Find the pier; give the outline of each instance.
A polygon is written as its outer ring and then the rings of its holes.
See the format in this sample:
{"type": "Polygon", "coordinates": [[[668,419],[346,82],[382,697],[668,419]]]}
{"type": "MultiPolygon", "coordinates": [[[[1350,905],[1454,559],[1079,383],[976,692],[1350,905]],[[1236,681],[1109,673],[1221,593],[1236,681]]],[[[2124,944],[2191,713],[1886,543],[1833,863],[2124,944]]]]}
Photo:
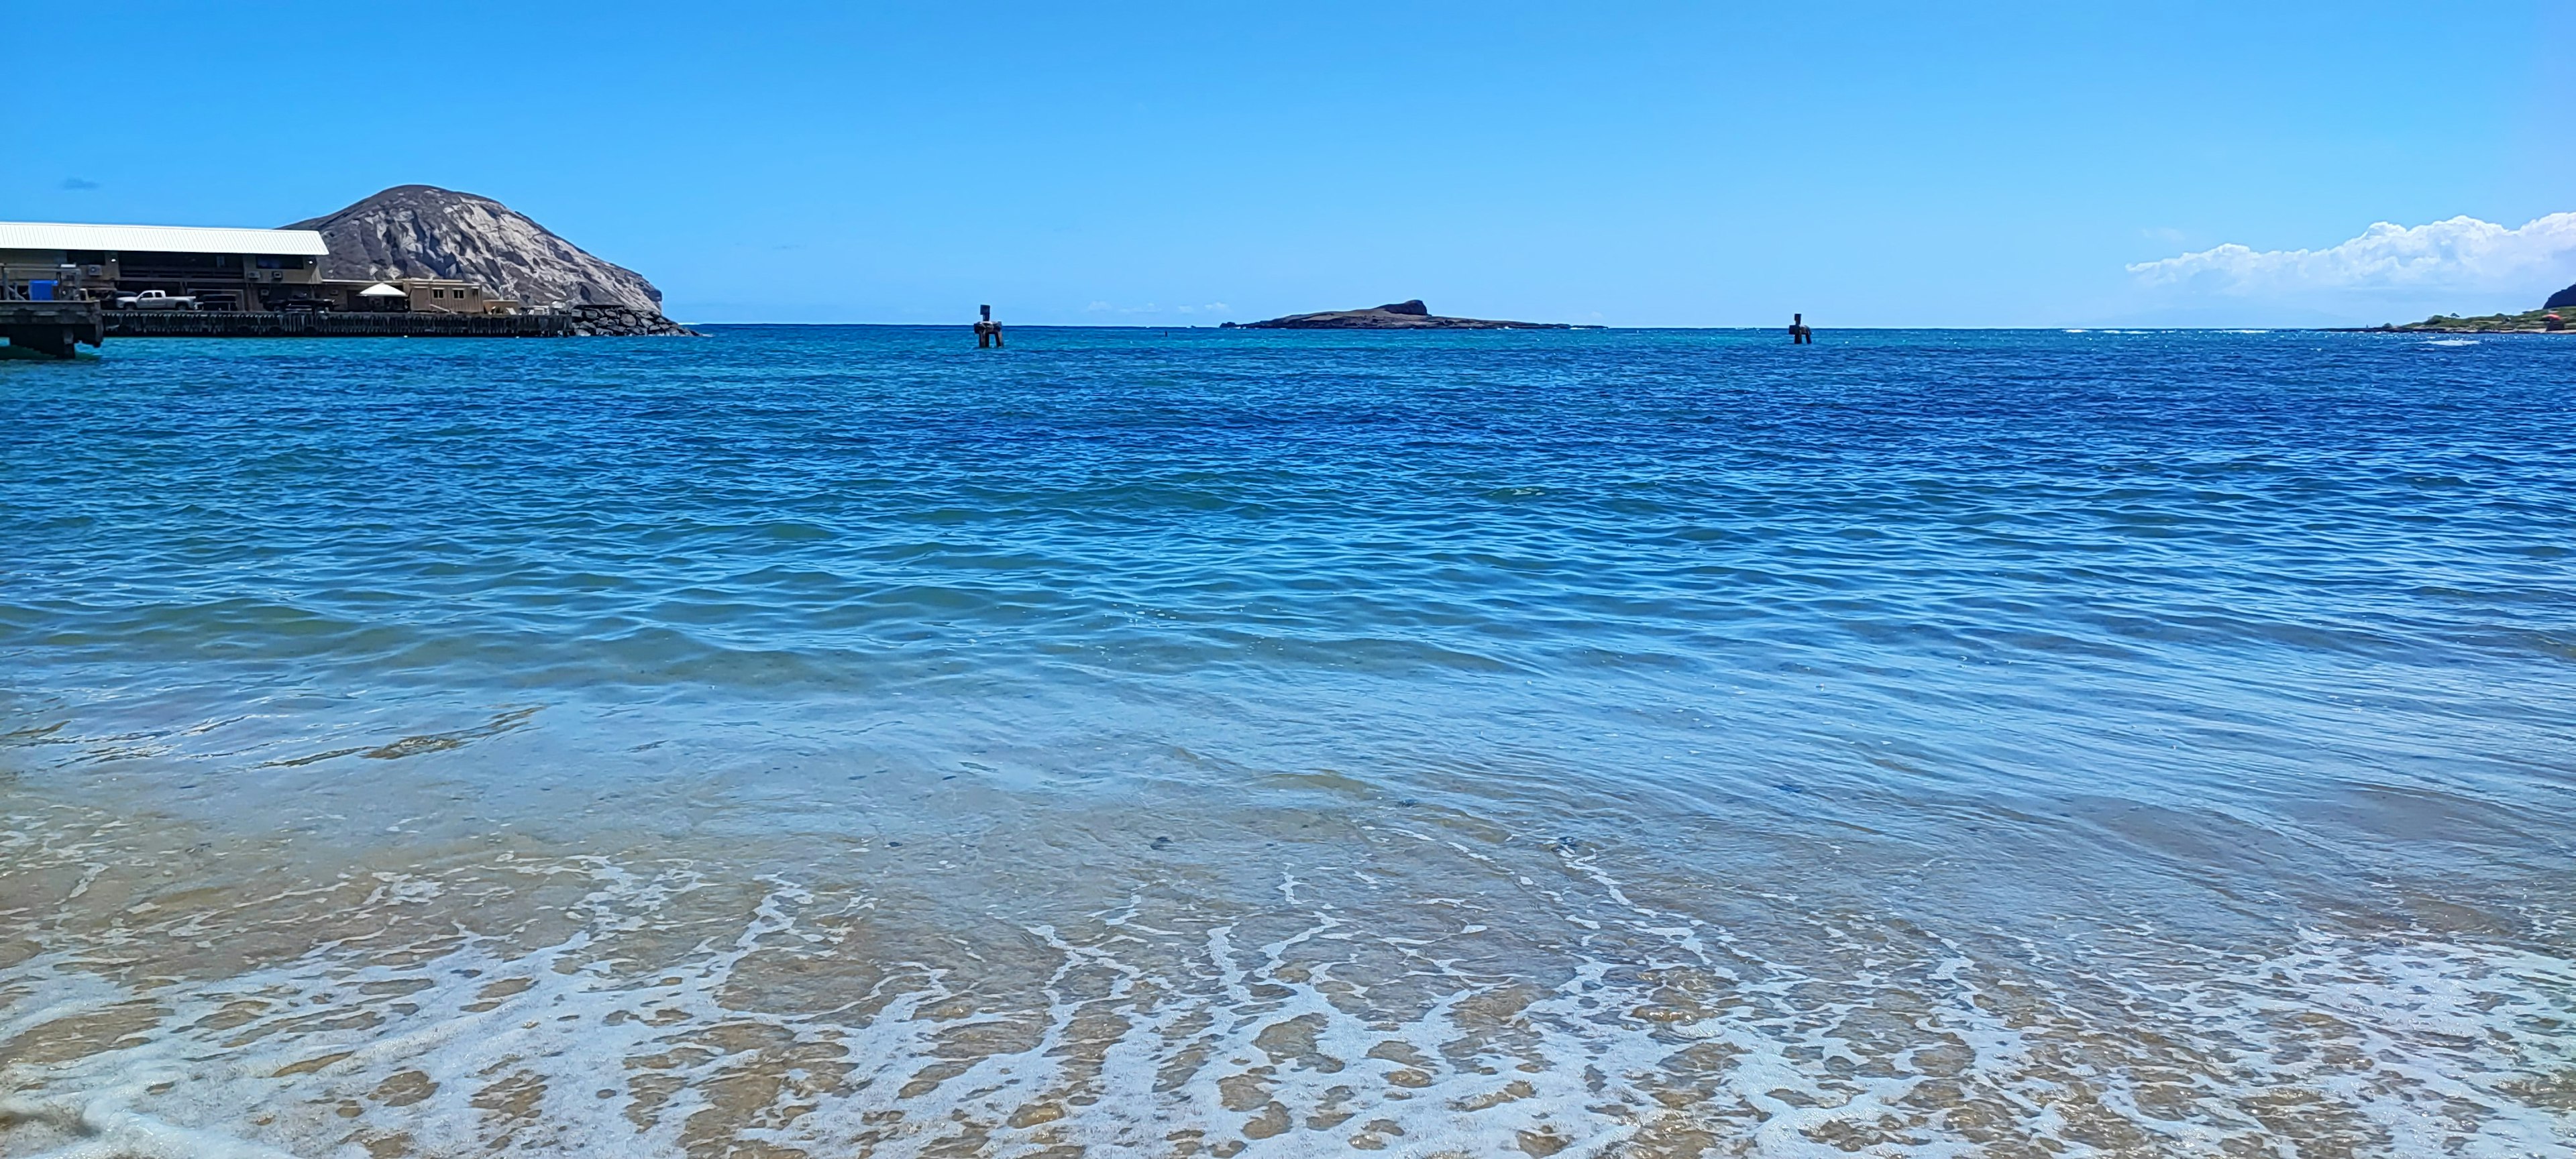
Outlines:
{"type": "Polygon", "coordinates": [[[57,358],[72,358],[77,344],[100,346],[105,336],[100,303],[86,300],[44,301],[0,301],[0,337],[5,337],[12,348],[32,349],[57,358]]]}
{"type": "Polygon", "coordinates": [[[577,313],[551,312],[517,314],[448,314],[421,312],[366,312],[154,311],[121,310],[104,313],[104,337],[564,337],[586,332],[585,319],[577,313]]]}
{"type": "Polygon", "coordinates": [[[72,357],[75,343],[100,346],[105,338],[306,338],[329,337],[537,338],[690,334],[695,332],[624,307],[592,305],[565,310],[512,314],[447,314],[424,312],[105,310],[98,301],[9,301],[0,301],[0,334],[15,347],[38,350],[62,359],[72,357]]]}

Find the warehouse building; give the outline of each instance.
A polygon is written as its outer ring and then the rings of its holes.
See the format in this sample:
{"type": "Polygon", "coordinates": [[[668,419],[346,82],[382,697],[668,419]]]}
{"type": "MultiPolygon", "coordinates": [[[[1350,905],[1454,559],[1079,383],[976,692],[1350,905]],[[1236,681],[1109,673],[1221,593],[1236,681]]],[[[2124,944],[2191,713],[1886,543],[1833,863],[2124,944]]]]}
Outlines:
{"type": "Polygon", "coordinates": [[[0,300],[38,301],[87,297],[114,306],[117,298],[158,291],[169,298],[191,298],[196,309],[254,311],[298,309],[363,312],[405,312],[476,315],[515,312],[516,303],[494,297],[485,287],[452,278],[395,278],[387,281],[326,279],[321,271],[328,247],[317,231],[46,223],[0,222],[0,300]]]}
{"type": "Polygon", "coordinates": [[[157,290],[173,297],[195,297],[203,309],[270,310],[281,300],[314,296],[321,286],[321,260],[328,252],[321,234],[315,231],[53,223],[0,222],[0,298],[34,300],[85,295],[99,299],[157,290]]]}

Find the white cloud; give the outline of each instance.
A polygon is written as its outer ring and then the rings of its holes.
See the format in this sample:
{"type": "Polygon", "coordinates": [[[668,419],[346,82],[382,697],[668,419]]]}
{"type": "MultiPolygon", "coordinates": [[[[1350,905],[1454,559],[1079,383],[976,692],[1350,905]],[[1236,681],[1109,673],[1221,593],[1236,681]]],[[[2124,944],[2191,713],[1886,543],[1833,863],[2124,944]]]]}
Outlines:
{"type": "Polygon", "coordinates": [[[2329,248],[2259,251],[2235,243],[2126,267],[2145,285],[2182,287],[2239,295],[2311,291],[2477,290],[2507,292],[2554,289],[2576,275],[2576,212],[2544,216],[2516,229],[2464,216],[2408,228],[2385,222],[2374,224],[2357,237],[2329,248]]]}

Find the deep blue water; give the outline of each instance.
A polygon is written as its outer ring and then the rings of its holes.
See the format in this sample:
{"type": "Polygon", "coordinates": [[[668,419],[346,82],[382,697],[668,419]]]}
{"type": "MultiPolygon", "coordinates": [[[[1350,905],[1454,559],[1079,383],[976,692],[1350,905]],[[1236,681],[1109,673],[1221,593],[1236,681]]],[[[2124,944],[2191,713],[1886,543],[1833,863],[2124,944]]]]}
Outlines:
{"type": "MultiPolygon", "coordinates": [[[[74,365],[0,362],[0,734],[22,833],[55,801],[109,809],[212,842],[301,834],[230,864],[467,867],[505,822],[540,856],[650,851],[744,881],[831,875],[909,883],[902,850],[945,849],[973,880],[921,890],[939,907],[1070,929],[1050,899],[1063,882],[1194,883],[1183,907],[1247,916],[1334,865],[1381,865],[1358,834],[1432,825],[1545,894],[1513,857],[1576,865],[1773,961],[1849,981],[1861,961],[1789,932],[1821,911],[2077,993],[2101,1049],[2149,985],[2077,974],[2036,947],[2081,926],[2151,972],[2338,939],[2418,938],[2472,975],[2516,954],[2515,1002],[2563,1002],[2576,799],[2576,340],[2313,333],[1830,332],[1806,348],[1768,332],[1362,334],[1013,329],[1005,352],[920,328],[719,327],[705,340],[118,342],[74,365]]],[[[2464,1138],[2565,1139],[2564,1101],[2494,1094],[2568,1044],[2519,1022],[2537,1055],[2501,1048],[2464,1138]]],[[[1554,985],[1590,953],[1571,942],[1497,950],[1488,974],[1554,985]]],[[[30,944],[63,945],[63,900],[15,911],[30,944]]],[[[2352,1094],[2358,1154],[2407,1136],[2352,1094]]],[[[1337,920],[1402,926],[1413,909],[1344,899],[1337,920]]],[[[1935,1114],[1910,1126],[1932,1145],[1968,1130],[1935,1114]]]]}

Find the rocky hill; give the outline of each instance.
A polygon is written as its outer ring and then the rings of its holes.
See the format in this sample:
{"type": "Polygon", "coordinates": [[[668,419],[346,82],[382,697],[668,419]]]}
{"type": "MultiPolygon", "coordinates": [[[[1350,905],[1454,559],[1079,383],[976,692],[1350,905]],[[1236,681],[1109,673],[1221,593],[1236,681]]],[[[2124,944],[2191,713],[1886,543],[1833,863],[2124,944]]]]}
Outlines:
{"type": "Polygon", "coordinates": [[[2576,285],[2572,285],[2550,296],[2544,304],[2544,309],[2560,309],[2576,307],[2576,285]]]}
{"type": "Polygon", "coordinates": [[[476,283],[531,310],[604,307],[619,315],[629,312],[678,331],[660,315],[661,292],[639,274],[591,255],[531,219],[490,198],[424,185],[404,185],[384,190],[332,214],[294,223],[283,228],[319,230],[331,252],[324,264],[325,277],[355,279],[426,277],[459,279],[476,283]]]}
{"type": "Polygon", "coordinates": [[[1360,310],[1334,311],[1294,315],[1236,326],[1233,322],[1224,324],[1228,328],[1334,329],[1570,329],[1570,325],[1558,323],[1532,323],[1462,318],[1432,315],[1421,300],[1416,299],[1360,310]]]}

